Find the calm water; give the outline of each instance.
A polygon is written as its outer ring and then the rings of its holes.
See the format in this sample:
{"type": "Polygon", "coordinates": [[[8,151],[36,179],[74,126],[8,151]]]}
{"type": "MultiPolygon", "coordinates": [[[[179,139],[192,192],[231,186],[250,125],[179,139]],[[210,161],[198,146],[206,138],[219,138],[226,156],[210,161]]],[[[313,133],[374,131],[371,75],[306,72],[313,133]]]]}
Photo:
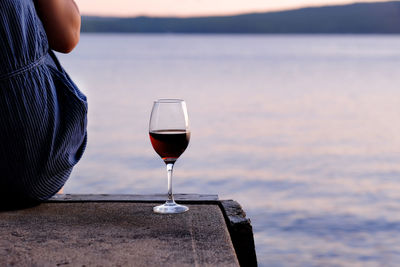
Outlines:
{"type": "Polygon", "coordinates": [[[251,219],[254,228],[259,264],[263,266],[395,266],[400,260],[400,36],[299,36],[163,35],[83,35],[79,46],[72,54],[59,57],[67,70],[89,99],[89,144],[83,159],[75,169],[65,188],[65,193],[131,193],[135,194],[162,193],[166,191],[166,176],[163,164],[151,147],[148,136],[148,122],[153,100],[160,98],[184,98],[187,102],[192,133],[189,148],[178,161],[175,168],[174,191],[178,193],[202,193],[219,194],[221,199],[235,199],[241,203],[251,219]]]}

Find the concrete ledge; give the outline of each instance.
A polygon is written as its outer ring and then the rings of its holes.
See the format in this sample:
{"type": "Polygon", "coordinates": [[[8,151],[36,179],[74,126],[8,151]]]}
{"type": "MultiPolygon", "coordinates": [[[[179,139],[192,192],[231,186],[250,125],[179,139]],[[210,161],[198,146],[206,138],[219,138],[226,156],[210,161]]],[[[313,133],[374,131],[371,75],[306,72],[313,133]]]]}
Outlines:
{"type": "MultiPolygon", "coordinates": [[[[84,265],[89,266],[97,265],[106,266],[126,265],[145,266],[231,266],[252,266],[256,265],[254,242],[248,246],[235,244],[235,242],[250,241],[249,237],[241,239],[237,237],[240,227],[236,222],[245,225],[232,211],[236,202],[228,201],[219,201],[217,195],[175,195],[178,202],[188,204],[190,211],[177,215],[161,215],[152,213],[152,207],[165,199],[165,195],[58,195],[38,206],[22,210],[0,212],[0,266],[18,265],[57,266],[63,265],[80,266],[84,265]],[[242,257],[246,253],[252,257],[242,257]]],[[[252,232],[241,232],[250,236],[252,241],[252,232]]]]}
{"type": "Polygon", "coordinates": [[[238,202],[231,200],[221,200],[220,203],[228,228],[234,248],[241,266],[257,266],[257,260],[255,250],[255,246],[252,227],[250,219],[246,218],[246,214],[243,210],[241,206],[238,202]]]}
{"type": "MultiPolygon", "coordinates": [[[[140,195],[124,194],[116,195],[118,194],[57,194],[45,202],[53,203],[56,202],[136,202],[140,203],[147,202],[163,202],[167,199],[167,195],[165,194],[140,195]]],[[[212,203],[217,204],[219,199],[218,200],[218,195],[204,194],[174,194],[175,200],[182,203],[212,203]]]]}

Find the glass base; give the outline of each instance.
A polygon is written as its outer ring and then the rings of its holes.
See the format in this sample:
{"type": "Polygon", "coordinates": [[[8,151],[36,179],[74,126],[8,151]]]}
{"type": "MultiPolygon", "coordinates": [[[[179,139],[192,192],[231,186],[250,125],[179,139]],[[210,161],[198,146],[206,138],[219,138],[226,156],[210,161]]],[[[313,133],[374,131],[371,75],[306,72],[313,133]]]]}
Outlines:
{"type": "Polygon", "coordinates": [[[173,201],[168,201],[162,205],[160,205],[152,208],[155,213],[164,214],[173,214],[182,213],[188,211],[189,209],[188,207],[181,205],[178,204],[173,201]]]}

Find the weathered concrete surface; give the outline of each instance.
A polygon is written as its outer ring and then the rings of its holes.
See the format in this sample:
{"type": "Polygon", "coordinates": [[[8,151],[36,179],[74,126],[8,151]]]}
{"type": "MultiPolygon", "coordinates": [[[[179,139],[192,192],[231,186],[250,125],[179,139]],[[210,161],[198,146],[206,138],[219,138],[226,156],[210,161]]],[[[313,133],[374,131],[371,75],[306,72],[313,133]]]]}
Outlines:
{"type": "Polygon", "coordinates": [[[154,203],[99,202],[88,202],[76,203],[61,202],[57,203],[45,203],[33,208],[15,211],[0,211],[0,266],[142,266],[239,266],[222,213],[218,205],[189,205],[190,209],[187,213],[175,215],[162,215],[154,214],[152,210],[154,203]]]}
{"type": "MultiPolygon", "coordinates": [[[[45,202],[157,202],[163,203],[167,199],[167,195],[165,194],[137,195],[127,194],[67,194],[57,194],[45,202]]],[[[204,194],[175,194],[173,198],[181,203],[206,203],[215,204],[219,203],[218,195],[204,194]]]]}
{"type": "Polygon", "coordinates": [[[251,222],[246,216],[246,214],[239,203],[235,201],[231,200],[221,200],[220,202],[222,210],[225,216],[228,228],[234,248],[240,265],[243,266],[257,266],[257,259],[255,251],[255,246],[252,227],[251,222]]]}

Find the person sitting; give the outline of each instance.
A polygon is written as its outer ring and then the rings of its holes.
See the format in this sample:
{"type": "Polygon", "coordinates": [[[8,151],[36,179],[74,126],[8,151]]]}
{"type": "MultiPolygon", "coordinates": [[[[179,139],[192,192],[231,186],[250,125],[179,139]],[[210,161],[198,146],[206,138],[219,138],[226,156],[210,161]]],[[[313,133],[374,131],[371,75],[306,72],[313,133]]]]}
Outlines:
{"type": "Polygon", "coordinates": [[[70,175],[73,167],[80,159],[85,149],[87,141],[87,99],[70,78],[58,61],[53,50],[64,53],[72,51],[79,41],[81,20],[78,8],[73,0],[0,0],[0,7],[0,196],[0,205],[5,206],[20,203],[40,202],[51,197],[61,189],[70,175]]]}

